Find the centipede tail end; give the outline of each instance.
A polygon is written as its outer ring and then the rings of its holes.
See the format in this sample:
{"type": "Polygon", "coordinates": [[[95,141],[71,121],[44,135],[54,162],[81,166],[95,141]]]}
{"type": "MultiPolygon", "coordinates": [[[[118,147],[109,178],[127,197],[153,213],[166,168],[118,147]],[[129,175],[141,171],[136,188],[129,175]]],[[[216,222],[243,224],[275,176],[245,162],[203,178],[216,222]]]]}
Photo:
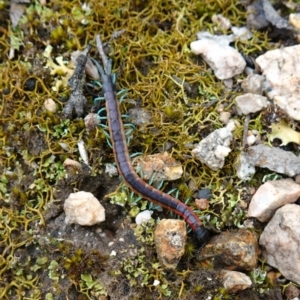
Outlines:
{"type": "Polygon", "coordinates": [[[196,231],[195,230],[195,234],[197,238],[200,243],[200,246],[201,248],[205,246],[209,240],[210,239],[210,235],[208,230],[206,228],[202,227],[198,227],[196,231]]]}

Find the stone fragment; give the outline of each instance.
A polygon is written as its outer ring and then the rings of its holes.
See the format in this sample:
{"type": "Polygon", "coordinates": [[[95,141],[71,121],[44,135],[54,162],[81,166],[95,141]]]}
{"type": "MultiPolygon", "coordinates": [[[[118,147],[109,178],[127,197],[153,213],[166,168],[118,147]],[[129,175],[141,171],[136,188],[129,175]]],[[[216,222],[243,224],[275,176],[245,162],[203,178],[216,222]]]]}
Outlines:
{"type": "Polygon", "coordinates": [[[246,115],[250,113],[253,113],[261,111],[264,108],[268,106],[268,102],[266,97],[260,95],[248,93],[243,95],[235,97],[235,99],[236,105],[239,113],[242,114],[246,115]]]}
{"type": "Polygon", "coordinates": [[[299,253],[300,245],[300,206],[295,204],[286,204],[286,205],[278,209],[273,217],[265,228],[260,238],[259,244],[263,247],[262,252],[264,259],[266,259],[266,263],[279,270],[285,278],[300,284],[300,251],[299,253]]]}
{"type": "Polygon", "coordinates": [[[142,223],[146,223],[151,219],[152,219],[151,215],[153,214],[153,211],[147,210],[145,210],[136,215],[135,220],[135,221],[137,225],[141,225],[142,223]]]}
{"type": "Polygon", "coordinates": [[[236,162],[235,166],[236,172],[237,177],[243,180],[250,180],[255,173],[255,168],[253,164],[249,163],[247,153],[242,151],[238,156],[236,162]]]}
{"type": "Polygon", "coordinates": [[[298,62],[300,53],[300,45],[294,45],[296,46],[287,47],[266,52],[264,55],[259,56],[256,60],[256,62],[262,70],[264,75],[270,84],[270,88],[267,91],[267,96],[274,101],[274,103],[284,110],[292,119],[300,120],[300,67],[298,62]]]}
{"type": "Polygon", "coordinates": [[[137,126],[144,126],[149,124],[153,122],[152,116],[150,112],[143,108],[139,107],[135,107],[128,110],[129,117],[132,123],[137,126]]]}
{"type": "Polygon", "coordinates": [[[209,202],[208,200],[204,198],[199,198],[201,199],[195,199],[195,203],[198,209],[201,210],[205,210],[209,208],[209,202]]]}
{"type": "Polygon", "coordinates": [[[186,241],[186,226],[184,220],[167,219],[163,219],[158,225],[154,233],[154,239],[159,260],[162,265],[167,269],[175,269],[184,252],[186,241]]]}
{"type": "Polygon", "coordinates": [[[55,102],[52,98],[49,98],[44,101],[44,106],[46,110],[51,112],[54,113],[57,111],[57,106],[55,102]]]}
{"type": "Polygon", "coordinates": [[[230,270],[243,270],[247,271],[251,270],[256,267],[258,261],[258,257],[260,253],[256,234],[249,230],[245,229],[243,229],[233,232],[223,232],[220,234],[212,237],[206,246],[199,251],[197,258],[200,260],[209,259],[213,259],[216,266],[224,268],[230,270]]]}
{"type": "Polygon", "coordinates": [[[263,91],[264,82],[265,80],[264,76],[263,76],[256,74],[249,74],[246,79],[242,82],[241,86],[243,90],[247,93],[262,95],[263,91]]]}
{"type": "Polygon", "coordinates": [[[266,19],[262,4],[262,1],[254,1],[252,4],[247,6],[247,27],[251,29],[260,30],[264,29],[265,28],[270,24],[268,20],[266,19]]]}
{"type": "Polygon", "coordinates": [[[263,168],[267,168],[270,170],[287,175],[291,177],[296,176],[294,175],[300,174],[300,158],[295,155],[294,153],[282,150],[282,149],[267,146],[267,145],[260,144],[255,146],[249,147],[247,153],[245,153],[245,157],[250,165],[257,166],[263,168]]]}
{"type": "Polygon", "coordinates": [[[82,191],[75,193],[71,193],[65,201],[64,206],[64,210],[66,215],[65,218],[65,223],[70,224],[75,223],[84,226],[91,226],[101,222],[105,221],[105,210],[98,200],[94,197],[92,193],[82,191]]]}
{"type": "Polygon", "coordinates": [[[231,78],[237,75],[242,73],[246,65],[245,61],[241,54],[235,49],[227,45],[220,43],[215,40],[207,38],[203,38],[203,39],[192,42],[190,46],[193,53],[196,54],[201,54],[203,58],[214,71],[216,77],[222,80],[231,78]]]}
{"type": "Polygon", "coordinates": [[[248,216],[257,218],[260,222],[265,222],[269,221],[274,214],[277,209],[282,206],[288,203],[292,203],[296,201],[300,195],[300,185],[294,182],[292,179],[288,178],[289,179],[281,179],[267,182],[260,186],[252,198],[249,207],[248,212],[248,216]]]}
{"type": "Polygon", "coordinates": [[[292,26],[298,30],[300,30],[300,13],[293,13],[289,15],[289,21],[292,26]]]}
{"type": "Polygon", "coordinates": [[[82,167],[80,163],[77,161],[67,158],[63,163],[63,167],[64,167],[68,174],[73,175],[78,174],[81,170],[82,172],[82,167]]]}
{"type": "Polygon", "coordinates": [[[221,128],[216,130],[202,140],[200,142],[196,147],[196,148],[192,150],[192,155],[198,158],[201,162],[205,164],[212,169],[215,170],[221,169],[224,166],[225,158],[231,150],[229,147],[233,136],[230,130],[226,128],[221,128]]]}
{"type": "Polygon", "coordinates": [[[214,14],[211,19],[213,23],[219,26],[222,30],[226,30],[230,29],[232,25],[231,24],[230,20],[222,15],[223,14],[214,14]]]}
{"type": "Polygon", "coordinates": [[[297,298],[300,294],[300,290],[294,285],[288,285],[286,289],[285,290],[284,295],[285,295],[287,299],[299,300],[299,298],[297,298]]]}
{"type": "Polygon", "coordinates": [[[231,116],[231,113],[230,112],[226,112],[224,111],[220,113],[220,120],[223,124],[227,124],[228,123],[231,116]]]}
{"type": "Polygon", "coordinates": [[[181,163],[177,161],[173,158],[171,156],[168,152],[163,152],[165,153],[160,153],[151,155],[143,156],[138,156],[133,159],[132,164],[139,175],[145,180],[155,182],[168,181],[172,181],[181,178],[183,171],[181,163]]]}
{"type": "Polygon", "coordinates": [[[220,273],[223,282],[223,286],[225,287],[228,292],[233,294],[251,287],[252,283],[251,279],[246,275],[243,273],[235,271],[223,270],[220,273]]]}
{"type": "Polygon", "coordinates": [[[101,119],[99,115],[95,113],[89,113],[84,119],[85,126],[87,131],[90,131],[96,129],[99,124],[101,123],[101,119]]]}

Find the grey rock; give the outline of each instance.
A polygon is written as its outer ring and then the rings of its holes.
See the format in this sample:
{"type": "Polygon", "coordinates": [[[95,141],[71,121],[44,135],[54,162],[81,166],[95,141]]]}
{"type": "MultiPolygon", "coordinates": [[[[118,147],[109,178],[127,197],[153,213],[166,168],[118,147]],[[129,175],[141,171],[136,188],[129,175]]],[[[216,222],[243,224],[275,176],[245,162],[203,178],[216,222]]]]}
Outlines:
{"type": "Polygon", "coordinates": [[[267,145],[260,144],[260,145],[253,146],[248,149],[246,157],[249,163],[249,164],[263,168],[267,168],[270,170],[287,175],[291,177],[300,174],[300,158],[295,155],[294,153],[282,150],[282,149],[267,146],[267,145]]]}
{"type": "Polygon", "coordinates": [[[264,76],[263,76],[256,74],[251,74],[242,82],[241,86],[246,93],[249,93],[261,95],[263,91],[264,83],[265,79],[264,76]]]}
{"type": "Polygon", "coordinates": [[[250,113],[254,113],[260,111],[264,108],[268,106],[268,102],[266,97],[256,94],[249,93],[236,97],[235,101],[239,112],[245,115],[246,115],[250,113]]]}
{"type": "Polygon", "coordinates": [[[231,150],[229,147],[233,136],[230,130],[226,128],[221,128],[216,130],[209,135],[198,144],[195,149],[192,150],[192,155],[198,158],[201,162],[205,164],[209,167],[214,170],[218,170],[224,166],[225,158],[231,150]]]}
{"type": "Polygon", "coordinates": [[[295,204],[287,204],[276,211],[276,213],[265,228],[260,238],[259,242],[263,249],[262,250],[263,256],[268,264],[278,269],[283,276],[288,279],[300,284],[300,251],[299,253],[300,245],[300,206],[295,204]]]}

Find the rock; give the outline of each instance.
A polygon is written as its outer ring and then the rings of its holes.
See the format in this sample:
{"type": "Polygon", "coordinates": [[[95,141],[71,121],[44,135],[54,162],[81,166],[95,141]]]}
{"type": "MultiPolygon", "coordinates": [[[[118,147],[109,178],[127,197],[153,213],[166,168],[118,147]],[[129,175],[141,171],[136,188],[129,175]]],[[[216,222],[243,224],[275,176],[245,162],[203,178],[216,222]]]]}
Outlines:
{"type": "Polygon", "coordinates": [[[237,158],[237,162],[235,165],[236,173],[237,177],[243,180],[250,180],[255,173],[255,168],[253,164],[249,163],[247,153],[242,151],[238,156],[237,158]]]}
{"type": "Polygon", "coordinates": [[[262,1],[254,1],[252,4],[247,6],[247,27],[251,29],[260,30],[265,28],[269,25],[269,21],[266,19],[262,4],[262,1]]]}
{"type": "Polygon", "coordinates": [[[260,186],[257,191],[252,198],[249,207],[248,212],[248,216],[257,218],[260,222],[265,222],[269,221],[274,214],[277,209],[282,206],[288,203],[292,203],[296,201],[300,195],[300,186],[291,179],[281,179],[267,182],[260,186]]]}
{"type": "Polygon", "coordinates": [[[132,123],[133,124],[137,126],[144,126],[149,124],[153,122],[152,116],[150,112],[149,113],[146,109],[139,107],[135,107],[128,110],[129,117],[132,123]]]}
{"type": "Polygon", "coordinates": [[[300,293],[299,289],[296,286],[292,285],[288,285],[286,289],[285,290],[284,295],[285,295],[287,299],[291,299],[295,300],[295,298],[299,297],[300,293]]]}
{"type": "Polygon", "coordinates": [[[221,169],[224,166],[225,158],[231,150],[229,147],[233,136],[230,130],[226,128],[221,128],[216,130],[202,140],[200,142],[196,147],[196,148],[192,150],[192,155],[198,158],[201,162],[205,164],[212,169],[215,170],[221,169]]]}
{"type": "Polygon", "coordinates": [[[257,166],[263,168],[267,168],[270,170],[287,175],[291,177],[300,174],[300,158],[295,155],[294,153],[285,151],[281,149],[267,146],[267,145],[260,144],[255,146],[250,147],[244,157],[250,165],[257,166]]]}
{"type": "Polygon", "coordinates": [[[247,114],[252,113],[253,113],[261,111],[261,110],[269,105],[266,97],[260,95],[248,93],[243,95],[235,97],[235,100],[236,104],[239,114],[249,115],[247,114]]]}
{"type": "Polygon", "coordinates": [[[263,251],[262,251],[264,259],[266,259],[266,263],[278,269],[284,277],[299,284],[300,284],[300,251],[299,253],[300,245],[300,206],[295,204],[286,204],[286,205],[278,209],[273,217],[265,228],[260,238],[259,244],[263,247],[263,251]]]}
{"type": "Polygon", "coordinates": [[[289,22],[292,26],[298,30],[300,30],[300,13],[293,13],[289,15],[289,22]]]}
{"type": "Polygon", "coordinates": [[[222,80],[231,78],[237,75],[242,73],[246,65],[245,61],[241,54],[235,49],[221,42],[218,42],[214,39],[209,38],[205,37],[200,40],[194,41],[190,44],[191,49],[194,54],[201,54],[203,58],[214,71],[216,77],[222,80]]]}
{"type": "Polygon", "coordinates": [[[246,139],[248,146],[253,146],[251,145],[257,144],[261,141],[261,137],[260,133],[256,130],[249,130],[247,134],[247,139],[246,139]]]}
{"type": "Polygon", "coordinates": [[[108,164],[105,164],[105,174],[107,174],[111,177],[117,176],[119,175],[118,170],[115,164],[110,163],[106,163],[108,164]]]}
{"type": "Polygon", "coordinates": [[[223,14],[214,14],[211,19],[213,23],[218,25],[222,30],[226,30],[230,29],[232,25],[231,24],[230,20],[222,15],[223,14]]]}
{"type": "Polygon", "coordinates": [[[195,199],[195,203],[197,208],[200,210],[205,210],[209,208],[209,202],[208,200],[204,198],[199,198],[201,199],[195,199]]]}
{"type": "Polygon", "coordinates": [[[262,95],[263,91],[264,82],[265,80],[264,76],[263,76],[256,74],[251,74],[242,82],[241,86],[243,90],[247,93],[262,95]]]}
{"type": "Polygon", "coordinates": [[[64,206],[64,210],[66,215],[65,218],[65,223],[70,224],[75,223],[84,226],[91,226],[101,222],[105,221],[105,210],[98,200],[94,197],[92,193],[82,191],[75,193],[71,193],[65,201],[64,206]]]}
{"type": "Polygon", "coordinates": [[[231,116],[231,113],[230,112],[226,112],[224,111],[220,113],[220,120],[223,124],[227,124],[228,123],[231,116]]]}
{"type": "Polygon", "coordinates": [[[54,113],[57,111],[57,106],[55,102],[52,98],[49,98],[44,101],[44,106],[46,110],[51,112],[54,113]]]}
{"type": "Polygon", "coordinates": [[[68,174],[73,175],[78,174],[81,170],[82,172],[82,167],[80,163],[74,160],[67,158],[63,163],[63,167],[64,167],[68,174]]]}
{"type": "Polygon", "coordinates": [[[205,247],[201,249],[197,257],[200,260],[212,258],[214,259],[214,264],[220,267],[230,270],[243,270],[247,271],[251,270],[256,267],[258,259],[260,252],[258,245],[257,236],[251,231],[246,229],[242,229],[234,232],[223,232],[219,235],[213,236],[205,247]]]}
{"type": "Polygon", "coordinates": [[[150,155],[142,156],[138,156],[133,159],[132,164],[136,171],[142,179],[149,181],[155,182],[168,181],[172,181],[181,178],[183,171],[181,163],[177,161],[173,158],[171,156],[168,152],[163,152],[165,153],[161,153],[150,155]]]}
{"type": "Polygon", "coordinates": [[[224,270],[223,269],[220,273],[223,282],[223,286],[226,288],[229,293],[237,293],[237,292],[251,287],[252,283],[251,279],[246,275],[240,272],[224,270]]]}
{"type": "Polygon", "coordinates": [[[245,41],[251,39],[253,37],[253,33],[245,26],[241,27],[232,26],[231,30],[232,30],[235,42],[237,40],[245,41]]]}
{"type": "Polygon", "coordinates": [[[151,215],[153,214],[153,211],[145,210],[136,215],[135,220],[135,221],[137,225],[141,225],[142,223],[146,223],[151,219],[152,219],[151,215]]]}
{"type": "Polygon", "coordinates": [[[264,75],[270,84],[270,87],[267,91],[267,96],[271,99],[293,119],[300,120],[300,75],[298,62],[300,53],[300,45],[294,45],[296,46],[287,47],[266,52],[264,55],[259,56],[256,60],[256,62],[262,70],[264,75]]]}
{"type": "Polygon", "coordinates": [[[99,115],[95,113],[89,113],[84,119],[85,126],[87,131],[90,131],[96,129],[99,124],[101,123],[101,119],[99,115]]]}
{"type": "Polygon", "coordinates": [[[167,219],[163,219],[158,225],[154,233],[154,239],[159,260],[162,265],[167,269],[175,269],[179,261],[184,253],[186,241],[186,225],[183,220],[167,219]]]}

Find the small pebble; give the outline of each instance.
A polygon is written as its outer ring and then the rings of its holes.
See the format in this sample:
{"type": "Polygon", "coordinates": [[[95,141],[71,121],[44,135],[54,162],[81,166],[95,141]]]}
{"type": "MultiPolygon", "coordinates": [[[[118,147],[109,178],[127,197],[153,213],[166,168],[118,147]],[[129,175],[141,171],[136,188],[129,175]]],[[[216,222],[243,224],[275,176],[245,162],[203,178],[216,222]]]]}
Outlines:
{"type": "Polygon", "coordinates": [[[49,98],[44,101],[44,106],[46,110],[51,112],[54,113],[57,111],[57,106],[53,99],[49,98]]]}

